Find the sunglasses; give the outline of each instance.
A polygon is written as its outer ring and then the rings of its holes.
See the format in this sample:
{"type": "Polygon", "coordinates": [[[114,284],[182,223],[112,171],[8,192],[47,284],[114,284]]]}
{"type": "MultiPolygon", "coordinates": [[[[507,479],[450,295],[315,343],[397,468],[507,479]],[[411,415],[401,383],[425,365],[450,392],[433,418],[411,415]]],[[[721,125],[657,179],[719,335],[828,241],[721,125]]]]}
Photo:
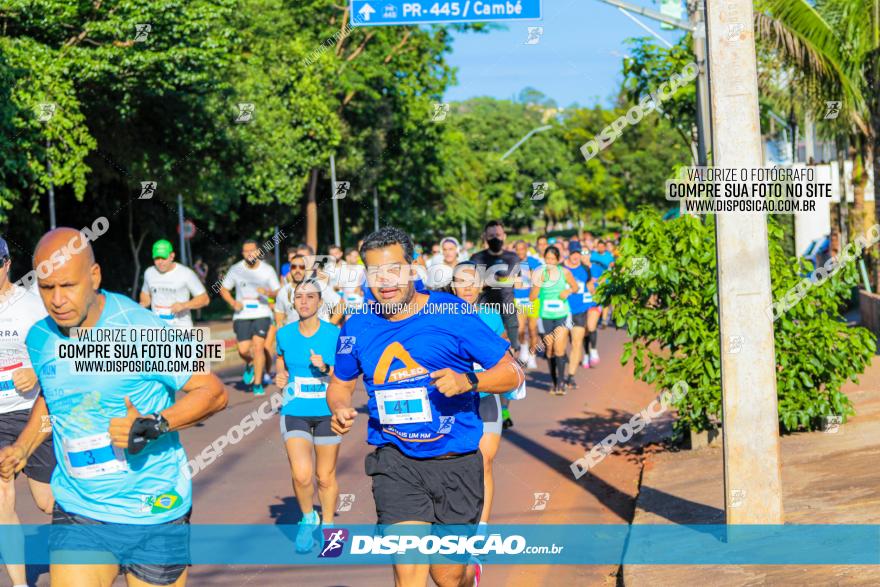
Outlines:
{"type": "Polygon", "coordinates": [[[301,264],[297,264],[295,265],[290,265],[290,268],[293,269],[305,269],[305,265],[301,264]]]}

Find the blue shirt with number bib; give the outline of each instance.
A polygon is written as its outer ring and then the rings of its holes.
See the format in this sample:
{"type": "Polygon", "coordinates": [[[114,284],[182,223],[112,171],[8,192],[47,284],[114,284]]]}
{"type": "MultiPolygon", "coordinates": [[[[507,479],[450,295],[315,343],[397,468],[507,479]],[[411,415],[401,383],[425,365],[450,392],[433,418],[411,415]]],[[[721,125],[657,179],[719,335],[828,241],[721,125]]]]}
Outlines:
{"type": "MultiPolygon", "coordinates": [[[[49,316],[35,324],[25,340],[49,410],[57,464],[51,479],[51,487],[56,501],[65,511],[105,522],[145,525],[161,524],[181,517],[191,509],[191,480],[183,473],[188,462],[177,432],[170,432],[151,442],[136,456],[112,445],[108,431],[111,418],[126,417],[126,395],[142,415],[165,410],[175,402],[175,392],[191,378],[191,373],[123,373],[75,372],[73,360],[58,360],[55,343],[70,342],[49,316]]],[[[163,320],[125,296],[101,290],[106,302],[95,328],[168,328],[163,320]]]]}
{"type": "Polygon", "coordinates": [[[578,291],[571,294],[567,299],[572,314],[580,314],[587,311],[591,307],[595,306],[592,295],[587,286],[591,277],[591,271],[582,265],[574,268],[562,264],[574,277],[578,285],[578,291]]]}
{"type": "Polygon", "coordinates": [[[454,453],[467,453],[477,450],[482,433],[482,421],[478,414],[479,395],[471,391],[447,398],[431,384],[430,373],[445,368],[461,373],[472,371],[474,361],[490,369],[507,353],[509,344],[483,323],[472,306],[454,295],[430,291],[428,302],[418,313],[398,321],[389,321],[370,310],[350,317],[341,331],[336,355],[335,376],[344,381],[352,381],[362,374],[368,397],[368,443],[377,446],[392,444],[407,456],[418,458],[429,458],[454,453]]]}
{"type": "Polygon", "coordinates": [[[324,321],[319,321],[319,329],[309,338],[300,333],[298,322],[294,322],[279,329],[276,336],[278,355],[282,357],[289,376],[289,381],[284,393],[284,403],[281,410],[282,415],[309,417],[331,416],[326,400],[328,377],[324,375],[311,362],[311,350],[320,355],[327,366],[335,365],[336,346],[340,331],[339,327],[324,321]]]}

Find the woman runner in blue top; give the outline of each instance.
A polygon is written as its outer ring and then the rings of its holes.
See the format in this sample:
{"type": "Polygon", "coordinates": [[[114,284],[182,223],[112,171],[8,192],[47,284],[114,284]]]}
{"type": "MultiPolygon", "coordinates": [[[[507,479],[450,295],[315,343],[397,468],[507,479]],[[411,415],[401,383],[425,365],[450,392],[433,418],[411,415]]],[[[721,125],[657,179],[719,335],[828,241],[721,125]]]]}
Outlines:
{"type": "MultiPolygon", "coordinates": [[[[499,394],[480,393],[479,411],[483,424],[483,431],[479,446],[482,454],[484,467],[484,498],[480,524],[487,524],[491,509],[494,493],[493,462],[499,448],[502,429],[502,410],[499,394]]],[[[504,324],[499,311],[489,305],[477,305],[477,300],[483,288],[483,284],[474,262],[467,261],[457,264],[454,270],[452,284],[452,293],[474,306],[480,319],[496,334],[507,340],[504,324]]],[[[474,371],[482,371],[483,367],[475,363],[474,371]]]]}
{"type": "Polygon", "coordinates": [[[294,291],[294,306],[300,319],[284,326],[276,334],[278,356],[276,385],[284,390],[284,401],[280,415],[281,431],[292,471],[294,492],[303,515],[296,541],[296,550],[302,553],[309,552],[314,546],[313,532],[321,522],[313,508],[313,481],[317,477],[319,498],[324,526],[332,526],[338,493],[336,477],[336,465],[341,437],[332,432],[330,424],[331,414],[326,401],[326,389],[335,361],[335,352],[340,328],[318,318],[318,309],[322,306],[321,285],[312,277],[298,284],[294,291]],[[315,467],[312,463],[313,451],[315,455],[315,467]]]}

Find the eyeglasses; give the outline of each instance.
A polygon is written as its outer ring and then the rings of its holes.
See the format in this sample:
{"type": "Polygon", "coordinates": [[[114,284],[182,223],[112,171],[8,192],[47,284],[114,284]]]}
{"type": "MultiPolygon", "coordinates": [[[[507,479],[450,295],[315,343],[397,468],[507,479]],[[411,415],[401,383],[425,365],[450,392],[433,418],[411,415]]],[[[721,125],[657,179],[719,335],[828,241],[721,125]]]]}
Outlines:
{"type": "Polygon", "coordinates": [[[305,269],[305,265],[301,264],[296,264],[298,265],[290,265],[290,268],[293,269],[305,269]]]}

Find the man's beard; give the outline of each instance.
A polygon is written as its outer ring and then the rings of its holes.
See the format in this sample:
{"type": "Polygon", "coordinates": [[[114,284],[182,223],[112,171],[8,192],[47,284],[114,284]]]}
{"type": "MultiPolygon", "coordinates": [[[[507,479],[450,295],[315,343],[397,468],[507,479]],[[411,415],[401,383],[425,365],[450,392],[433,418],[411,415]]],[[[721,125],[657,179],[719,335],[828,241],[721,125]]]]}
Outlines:
{"type": "Polygon", "coordinates": [[[411,281],[408,285],[408,289],[402,302],[385,303],[377,301],[377,310],[379,314],[386,318],[395,316],[404,311],[406,306],[410,304],[415,292],[415,288],[411,281]]]}

